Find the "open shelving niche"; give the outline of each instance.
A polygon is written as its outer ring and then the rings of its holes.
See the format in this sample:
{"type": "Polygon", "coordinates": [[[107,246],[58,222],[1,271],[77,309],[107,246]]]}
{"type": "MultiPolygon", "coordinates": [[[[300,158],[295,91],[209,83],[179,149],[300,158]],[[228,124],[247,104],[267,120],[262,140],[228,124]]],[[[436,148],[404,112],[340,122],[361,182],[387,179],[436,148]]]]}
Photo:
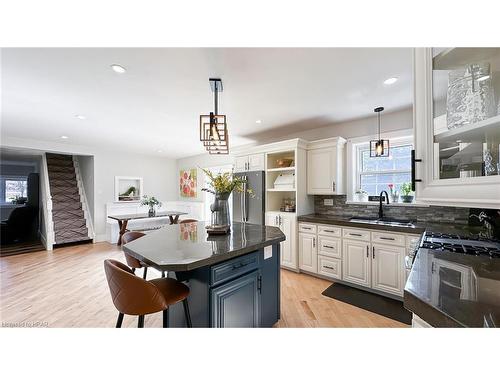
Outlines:
{"type": "Polygon", "coordinates": [[[296,168],[295,164],[297,159],[295,150],[287,150],[289,151],[270,152],[266,154],[266,180],[267,204],[266,211],[280,211],[284,199],[291,199],[295,200],[297,206],[297,197],[296,192],[297,180],[295,176],[294,181],[294,187],[285,189],[274,188],[274,182],[279,175],[286,174],[291,174],[295,175],[296,168]],[[292,159],[293,161],[290,167],[280,167],[277,162],[278,160],[283,158],[292,159]]]}

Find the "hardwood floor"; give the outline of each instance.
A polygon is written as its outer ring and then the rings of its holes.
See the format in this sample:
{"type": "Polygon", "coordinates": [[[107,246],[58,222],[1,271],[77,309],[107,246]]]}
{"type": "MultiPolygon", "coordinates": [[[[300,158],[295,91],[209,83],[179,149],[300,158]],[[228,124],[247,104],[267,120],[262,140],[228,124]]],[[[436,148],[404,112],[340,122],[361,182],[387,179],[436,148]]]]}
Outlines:
{"type": "MultiPolygon", "coordinates": [[[[124,256],[119,248],[106,242],[87,244],[56,249],[51,252],[43,251],[0,258],[0,320],[3,327],[19,324],[26,326],[38,325],[52,327],[114,327],[118,313],[112,303],[103,268],[104,259],[113,258],[124,262],[124,256]]],[[[314,277],[282,270],[282,293],[281,320],[277,323],[276,327],[407,327],[404,324],[321,295],[322,291],[332,283],[314,277]]],[[[145,316],[145,327],[162,327],[162,313],[145,316]]],[[[125,316],[122,327],[137,327],[137,317],[125,316]]],[[[150,269],[148,273],[148,279],[161,276],[156,270],[150,269]]]]}

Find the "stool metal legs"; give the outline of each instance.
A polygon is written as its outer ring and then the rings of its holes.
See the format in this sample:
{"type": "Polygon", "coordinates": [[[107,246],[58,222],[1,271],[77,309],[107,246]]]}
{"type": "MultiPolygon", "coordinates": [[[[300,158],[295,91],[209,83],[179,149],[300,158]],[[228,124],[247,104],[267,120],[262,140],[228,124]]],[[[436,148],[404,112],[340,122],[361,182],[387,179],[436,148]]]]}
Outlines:
{"type": "Polygon", "coordinates": [[[116,328],[121,328],[122,323],[123,321],[124,315],[123,313],[119,313],[116,325],[116,328]]]}

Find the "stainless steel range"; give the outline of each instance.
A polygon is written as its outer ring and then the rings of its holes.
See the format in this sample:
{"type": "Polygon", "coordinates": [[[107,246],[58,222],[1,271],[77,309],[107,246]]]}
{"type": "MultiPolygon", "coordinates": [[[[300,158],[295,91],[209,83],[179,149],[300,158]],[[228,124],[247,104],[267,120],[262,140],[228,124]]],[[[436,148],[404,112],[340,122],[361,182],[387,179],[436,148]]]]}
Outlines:
{"type": "Polygon", "coordinates": [[[405,260],[406,269],[410,270],[412,266],[419,248],[423,248],[460,254],[493,258],[500,258],[500,240],[490,239],[478,236],[470,235],[467,236],[434,232],[429,231],[424,233],[423,237],[419,243],[413,245],[409,250],[405,260]]]}
{"type": "Polygon", "coordinates": [[[476,256],[483,256],[493,258],[500,258],[500,241],[485,238],[477,236],[463,236],[432,232],[426,232],[420,246],[422,248],[445,251],[461,254],[476,256]]]}

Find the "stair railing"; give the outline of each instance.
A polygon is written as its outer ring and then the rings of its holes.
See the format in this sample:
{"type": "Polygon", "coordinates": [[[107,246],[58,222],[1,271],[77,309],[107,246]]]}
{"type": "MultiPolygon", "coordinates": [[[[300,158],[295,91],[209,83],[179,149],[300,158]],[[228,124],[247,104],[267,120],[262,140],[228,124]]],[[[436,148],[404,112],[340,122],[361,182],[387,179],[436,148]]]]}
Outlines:
{"type": "Polygon", "coordinates": [[[87,197],[78,161],[76,156],[72,156],[77,181],[80,198],[82,205],[86,222],[86,224],[88,231],[88,237],[91,238],[95,243],[95,234],[91,212],[89,208],[87,197]]]}
{"type": "Polygon", "coordinates": [[[47,250],[52,250],[55,242],[55,236],[53,218],[52,214],[53,204],[50,189],[49,177],[48,170],[46,154],[42,154],[42,159],[40,175],[40,182],[42,200],[42,204],[43,224],[44,230],[41,234],[42,240],[44,243],[47,250]]]}

